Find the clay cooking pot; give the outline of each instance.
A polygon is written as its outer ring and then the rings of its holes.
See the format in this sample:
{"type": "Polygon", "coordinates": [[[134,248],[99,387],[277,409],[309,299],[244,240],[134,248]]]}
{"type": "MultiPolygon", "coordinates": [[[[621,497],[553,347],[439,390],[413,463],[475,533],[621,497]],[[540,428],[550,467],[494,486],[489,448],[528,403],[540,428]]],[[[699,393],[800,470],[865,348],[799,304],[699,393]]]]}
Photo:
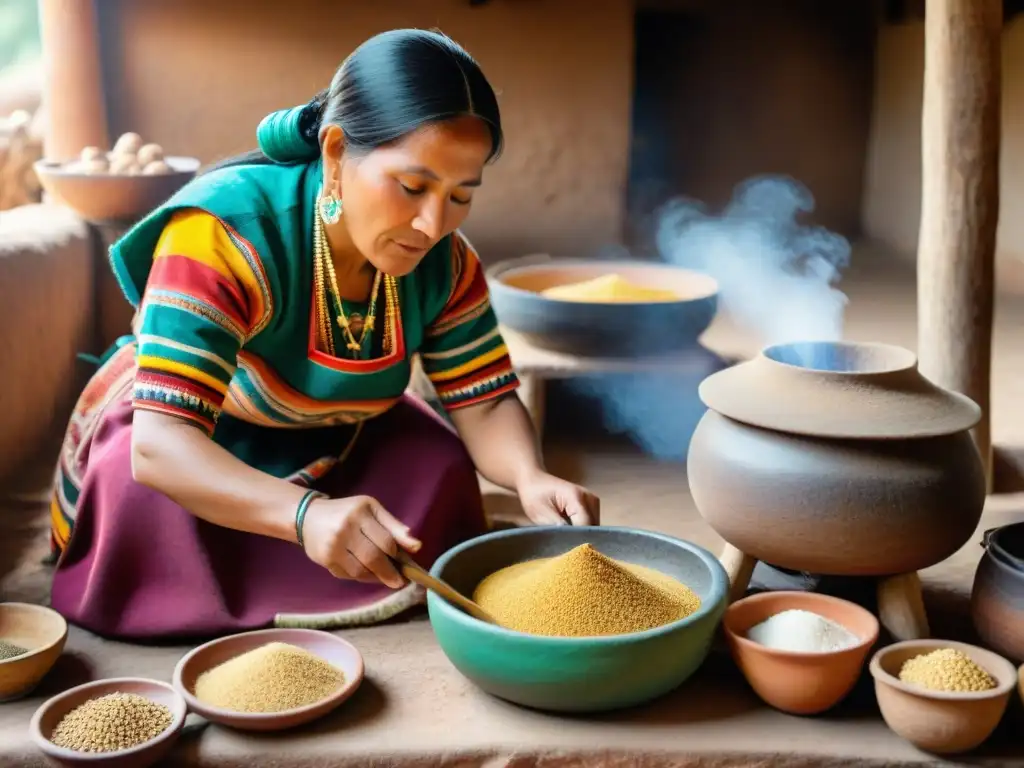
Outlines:
{"type": "Polygon", "coordinates": [[[939,388],[920,375],[913,352],[890,345],[841,342],[806,342],[768,347],[756,358],[706,378],[698,390],[708,409],[690,443],[687,472],[690,488],[700,513],[724,540],[756,559],[781,567],[835,576],[884,576],[916,571],[945,560],[969,540],[979,522],[985,497],[985,483],[980,456],[968,432],[980,419],[980,408],[968,398],[939,388]]]}
{"type": "Polygon", "coordinates": [[[974,626],[985,645],[1018,663],[1024,662],[1024,522],[986,531],[983,544],[986,550],[977,568],[972,592],[971,609],[974,626]]]}

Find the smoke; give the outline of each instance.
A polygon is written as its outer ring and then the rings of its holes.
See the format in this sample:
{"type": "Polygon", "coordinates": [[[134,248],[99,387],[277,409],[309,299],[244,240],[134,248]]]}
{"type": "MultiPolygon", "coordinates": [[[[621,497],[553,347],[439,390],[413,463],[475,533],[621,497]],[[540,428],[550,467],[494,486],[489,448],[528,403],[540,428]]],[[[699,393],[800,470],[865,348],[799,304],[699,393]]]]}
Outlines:
{"type": "MultiPolygon", "coordinates": [[[[847,296],[835,287],[850,258],[850,244],[845,238],[824,228],[800,221],[814,211],[814,197],[804,185],[785,177],[755,177],[738,185],[729,204],[716,216],[697,200],[679,199],[667,203],[656,217],[655,241],[660,257],[667,262],[714,276],[719,285],[719,307],[741,331],[757,339],[761,346],[811,340],[830,341],[841,340],[847,296]]],[[[649,453],[662,460],[684,460],[693,431],[705,410],[696,393],[701,380],[727,364],[705,349],[694,351],[695,365],[683,373],[589,377],[573,381],[576,392],[600,400],[609,431],[629,435],[649,453]]]]}
{"type": "Polygon", "coordinates": [[[794,180],[782,177],[756,177],[738,185],[730,202],[719,217],[708,213],[702,203],[681,198],[665,205],[657,223],[656,242],[660,256],[669,263],[707,273],[718,280],[720,307],[741,329],[757,337],[763,346],[807,340],[840,341],[847,297],[835,287],[850,258],[850,244],[845,238],[819,226],[800,223],[799,218],[814,211],[814,198],[808,189],[794,180]]]}

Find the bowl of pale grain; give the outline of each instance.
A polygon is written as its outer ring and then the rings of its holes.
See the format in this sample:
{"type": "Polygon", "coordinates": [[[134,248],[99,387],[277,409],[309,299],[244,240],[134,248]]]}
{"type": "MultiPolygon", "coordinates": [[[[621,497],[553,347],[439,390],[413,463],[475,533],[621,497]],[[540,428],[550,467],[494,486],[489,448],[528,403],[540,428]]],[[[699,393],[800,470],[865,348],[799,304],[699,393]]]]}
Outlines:
{"type": "Polygon", "coordinates": [[[486,534],[454,547],[437,559],[430,572],[475,601],[497,621],[496,625],[473,618],[432,592],[427,595],[429,617],[438,643],[456,669],[483,690],[499,698],[536,709],[565,712],[604,712],[645,703],[682,685],[704,662],[726,603],[728,577],[716,557],[693,543],[653,532],[630,528],[550,526],[507,530],[486,534]]]}
{"type": "Polygon", "coordinates": [[[57,612],[47,607],[24,603],[6,602],[0,604],[0,702],[15,700],[29,694],[42,680],[61,656],[66,641],[68,628],[65,619],[57,612]]]}
{"type": "Polygon", "coordinates": [[[51,763],[71,768],[86,765],[108,768],[147,768],[162,759],[170,751],[184,726],[187,710],[184,699],[167,683],[140,678],[115,678],[91,682],[68,690],[44,702],[36,711],[29,725],[30,737],[51,763]]]}
{"type": "Polygon", "coordinates": [[[957,754],[971,751],[984,743],[993,733],[1006,712],[1012,692],[1018,683],[1018,673],[1012,663],[995,653],[973,645],[938,639],[901,641],[877,651],[870,663],[878,704],[885,722],[894,732],[924,751],[936,754],[957,754]]]}
{"type": "Polygon", "coordinates": [[[777,591],[748,596],[731,604],[723,617],[723,632],[732,658],[755,693],[770,706],[793,715],[816,715],[835,707],[847,697],[860,678],[869,654],[879,635],[879,622],[871,612],[849,601],[827,595],[796,591],[777,591]]]}
{"type": "Polygon", "coordinates": [[[177,663],[173,676],[174,685],[184,698],[190,710],[220,725],[247,731],[275,731],[295,727],[315,720],[334,710],[356,692],[364,676],[364,662],[357,648],[340,637],[324,631],[301,629],[267,629],[232,635],[209,642],[190,651],[177,663]]]}

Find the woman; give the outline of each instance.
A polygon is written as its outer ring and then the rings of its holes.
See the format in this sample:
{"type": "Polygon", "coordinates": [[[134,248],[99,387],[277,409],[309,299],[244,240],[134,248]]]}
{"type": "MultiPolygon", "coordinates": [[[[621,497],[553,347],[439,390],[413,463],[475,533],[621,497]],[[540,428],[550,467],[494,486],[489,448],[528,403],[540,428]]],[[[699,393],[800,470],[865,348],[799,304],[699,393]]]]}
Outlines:
{"type": "Polygon", "coordinates": [[[139,309],[133,337],[112,352],[84,391],[68,428],[52,507],[54,545],[59,551],[52,604],[72,621],[103,635],[131,638],[211,635],[273,624],[333,627],[384,620],[422,599],[415,587],[404,583],[388,556],[405,549],[427,567],[444,549],[486,530],[476,472],[517,493],[534,523],[596,524],[599,501],[587,491],[544,471],[529,418],[514,391],[518,384],[489,302],[479,259],[457,228],[466,218],[486,166],[501,149],[502,136],[496,96],[473,58],[440,33],[400,29],[369,39],[342,64],[329,89],[304,107],[272,114],[257,129],[261,155],[229,162],[198,178],[126,234],[111,250],[111,262],[127,298],[139,309]],[[405,397],[412,354],[418,353],[458,434],[424,406],[405,397]]]}

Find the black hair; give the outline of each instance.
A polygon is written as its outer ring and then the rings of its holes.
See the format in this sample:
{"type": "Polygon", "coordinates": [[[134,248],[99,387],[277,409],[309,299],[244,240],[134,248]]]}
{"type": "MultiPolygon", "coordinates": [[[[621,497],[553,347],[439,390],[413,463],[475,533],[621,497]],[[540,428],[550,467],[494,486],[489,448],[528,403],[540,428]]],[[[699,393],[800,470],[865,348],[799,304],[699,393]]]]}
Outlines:
{"type": "MultiPolygon", "coordinates": [[[[313,147],[319,147],[319,133],[322,125],[338,125],[344,133],[347,152],[362,154],[394,141],[424,125],[466,116],[477,117],[487,125],[491,136],[491,150],[488,160],[494,160],[502,151],[503,137],[496,95],[477,62],[458,44],[440,32],[414,29],[398,29],[378,34],[363,43],[350,54],[338,69],[329,88],[319,93],[303,108],[299,118],[299,129],[304,139],[313,147]]],[[[244,164],[261,164],[271,162],[260,150],[218,162],[204,171],[244,164]]]]}

